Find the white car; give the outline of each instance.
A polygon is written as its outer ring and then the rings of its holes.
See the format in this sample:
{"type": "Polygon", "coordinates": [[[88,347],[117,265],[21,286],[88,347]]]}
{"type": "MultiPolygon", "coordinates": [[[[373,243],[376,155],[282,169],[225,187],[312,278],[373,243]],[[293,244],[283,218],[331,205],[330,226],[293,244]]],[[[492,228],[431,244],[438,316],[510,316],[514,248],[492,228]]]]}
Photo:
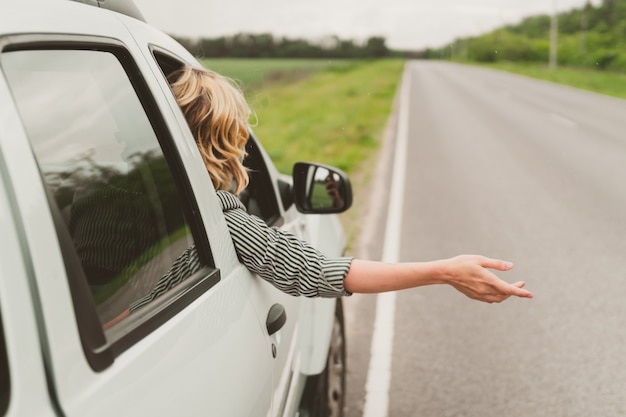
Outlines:
{"type": "MultiPolygon", "coordinates": [[[[338,416],[342,414],[345,354],[341,300],[308,298],[288,296],[248,271],[237,258],[216,194],[189,130],[165,79],[168,73],[186,63],[197,63],[194,57],[170,37],[129,15],[77,2],[48,0],[39,2],[4,1],[0,5],[0,414],[7,416],[199,416],[338,416]],[[167,274],[177,274],[178,284],[167,291],[157,291],[160,278],[167,274]],[[195,261],[178,270],[182,255],[195,250],[195,261]]],[[[346,239],[336,214],[348,208],[351,200],[349,181],[341,171],[318,164],[299,164],[292,177],[280,175],[254,136],[248,146],[252,182],[244,197],[249,211],[262,217],[268,224],[289,230],[331,256],[342,256],[346,239]],[[329,175],[339,182],[343,204],[336,206],[321,191],[329,175]]]]}

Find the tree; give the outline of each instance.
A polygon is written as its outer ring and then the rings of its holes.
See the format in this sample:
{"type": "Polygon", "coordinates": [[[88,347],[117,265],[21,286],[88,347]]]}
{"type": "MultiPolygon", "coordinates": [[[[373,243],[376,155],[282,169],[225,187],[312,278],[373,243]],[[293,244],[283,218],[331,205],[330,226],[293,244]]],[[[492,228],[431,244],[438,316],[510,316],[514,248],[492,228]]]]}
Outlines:
{"type": "Polygon", "coordinates": [[[389,55],[389,50],[386,45],[386,41],[384,37],[373,36],[375,37],[370,37],[367,41],[365,48],[365,55],[369,57],[383,57],[389,55]]]}

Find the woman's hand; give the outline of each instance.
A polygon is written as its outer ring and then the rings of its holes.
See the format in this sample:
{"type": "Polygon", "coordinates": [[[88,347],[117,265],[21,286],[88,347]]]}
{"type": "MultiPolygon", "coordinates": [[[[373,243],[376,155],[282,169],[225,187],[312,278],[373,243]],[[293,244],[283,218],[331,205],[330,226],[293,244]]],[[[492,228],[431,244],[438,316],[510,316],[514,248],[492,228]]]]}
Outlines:
{"type": "Polygon", "coordinates": [[[500,271],[508,271],[513,267],[513,263],[500,260],[492,259],[477,255],[462,255],[443,261],[444,281],[470,298],[481,301],[491,303],[498,303],[507,299],[512,296],[527,298],[532,298],[533,294],[524,289],[525,282],[521,281],[511,284],[502,280],[488,269],[494,269],[500,271]]]}

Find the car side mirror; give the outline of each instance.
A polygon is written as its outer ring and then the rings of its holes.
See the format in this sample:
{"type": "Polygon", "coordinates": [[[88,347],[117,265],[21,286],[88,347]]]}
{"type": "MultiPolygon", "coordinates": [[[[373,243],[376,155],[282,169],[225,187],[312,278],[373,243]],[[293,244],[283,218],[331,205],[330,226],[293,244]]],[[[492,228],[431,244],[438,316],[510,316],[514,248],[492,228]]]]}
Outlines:
{"type": "Polygon", "coordinates": [[[298,211],[307,214],[323,214],[340,213],[346,211],[352,204],[352,191],[350,182],[348,177],[345,173],[338,169],[333,167],[315,163],[299,162],[293,166],[293,188],[295,203],[298,211]]]}

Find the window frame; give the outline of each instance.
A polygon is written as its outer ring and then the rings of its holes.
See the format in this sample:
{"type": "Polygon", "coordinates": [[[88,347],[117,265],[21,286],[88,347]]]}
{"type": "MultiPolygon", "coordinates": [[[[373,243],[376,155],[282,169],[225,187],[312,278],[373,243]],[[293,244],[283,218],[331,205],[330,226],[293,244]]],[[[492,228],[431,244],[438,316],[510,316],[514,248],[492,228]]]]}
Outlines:
{"type": "Polygon", "coordinates": [[[163,300],[136,319],[123,321],[117,325],[123,330],[113,333],[116,337],[108,342],[84,273],[66,224],[54,198],[49,190],[40,171],[40,177],[46,193],[64,263],[82,348],[92,370],[99,372],[111,366],[115,358],[173,317],[221,280],[220,270],[216,268],[206,229],[180,154],[176,148],[175,141],[156,100],[138,64],[130,51],[122,41],[106,37],[83,35],[46,35],[27,34],[0,38],[0,67],[4,52],[51,50],[84,50],[111,54],[116,57],[133,88],[155,134],[181,198],[181,205],[203,267],[185,280],[186,288],[176,287],[179,291],[163,300]]]}
{"type": "Polygon", "coordinates": [[[10,404],[12,391],[13,387],[12,386],[11,374],[7,352],[4,327],[1,310],[0,313],[0,381],[3,381],[0,384],[0,415],[4,416],[7,412],[10,404]]]}

